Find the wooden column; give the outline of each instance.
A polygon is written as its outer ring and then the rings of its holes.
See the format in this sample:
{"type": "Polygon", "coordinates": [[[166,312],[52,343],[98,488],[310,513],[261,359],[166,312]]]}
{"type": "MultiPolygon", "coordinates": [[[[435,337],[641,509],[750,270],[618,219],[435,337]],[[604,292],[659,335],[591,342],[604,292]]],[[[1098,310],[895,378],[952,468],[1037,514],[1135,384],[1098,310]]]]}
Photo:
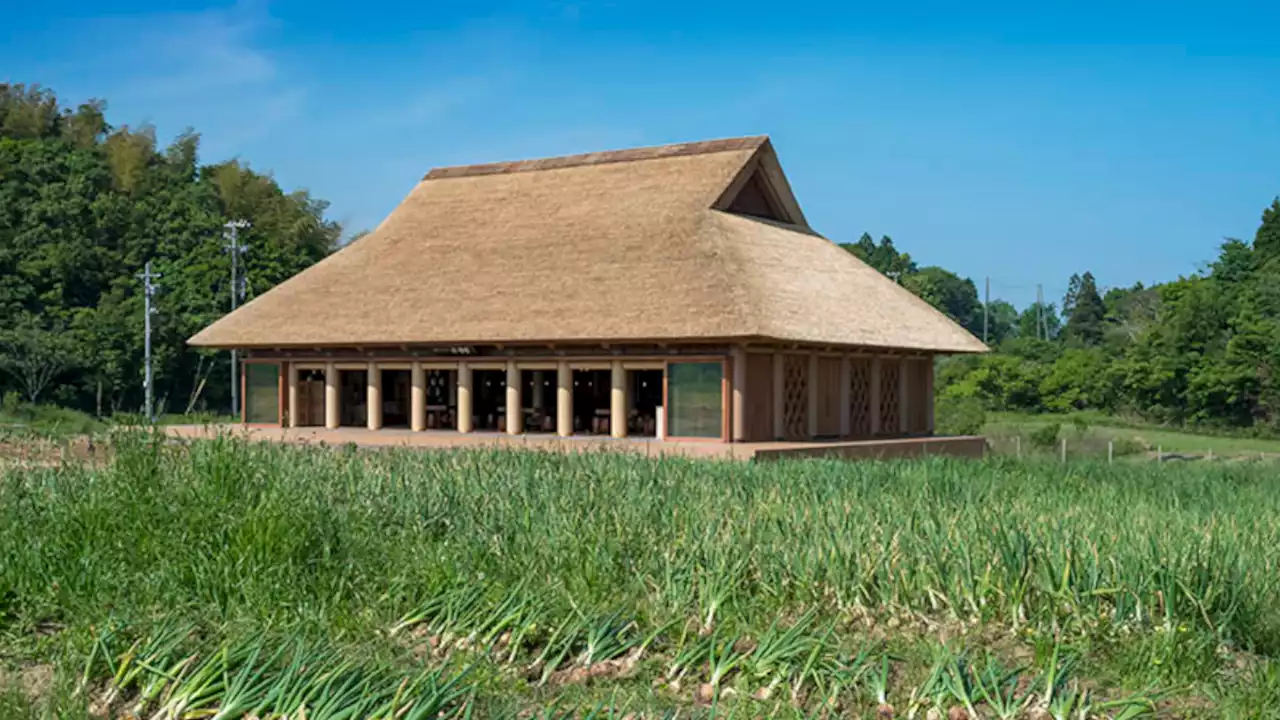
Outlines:
{"type": "Polygon", "coordinates": [[[288,427],[295,428],[299,427],[298,414],[298,377],[299,375],[296,363],[290,362],[287,366],[287,405],[288,427]]]}
{"type": "Polygon", "coordinates": [[[881,410],[880,405],[881,383],[881,360],[878,356],[871,359],[869,383],[870,435],[874,437],[881,435],[881,410]]]}
{"type": "Polygon", "coordinates": [[[784,355],[779,352],[773,352],[773,433],[776,440],[783,440],[786,434],[784,408],[785,398],[784,355]]]}
{"type": "Polygon", "coordinates": [[[626,372],[620,360],[614,360],[611,364],[610,422],[610,435],[615,438],[625,438],[627,434],[627,395],[626,372]]]}
{"type": "Polygon", "coordinates": [[[906,436],[909,431],[909,396],[909,361],[904,358],[896,360],[899,364],[898,376],[899,434],[906,436]]]}
{"type": "Polygon", "coordinates": [[[369,362],[367,372],[367,412],[367,426],[369,430],[380,430],[382,426],[382,393],[381,372],[376,362],[369,362]]]}
{"type": "Polygon", "coordinates": [[[523,430],[523,419],[521,373],[514,361],[508,361],[506,369],[506,430],[508,434],[521,434],[523,430]]]}
{"type": "Polygon", "coordinates": [[[819,418],[819,359],[816,352],[811,352],[809,356],[807,388],[807,434],[810,439],[816,438],[818,434],[819,418]]]}
{"type": "Polygon", "coordinates": [[[557,367],[557,434],[562,437],[570,437],[573,433],[573,399],[572,372],[567,362],[561,360],[557,367]]]}
{"type": "Polygon", "coordinates": [[[457,396],[456,400],[457,412],[457,431],[461,433],[469,433],[473,431],[472,378],[471,368],[464,362],[459,362],[457,370],[457,396]]]}
{"type": "Polygon", "coordinates": [[[841,437],[848,437],[852,434],[851,419],[851,358],[847,355],[842,355],[839,378],[840,385],[838,394],[839,410],[839,433],[841,437]]]}
{"type": "Polygon", "coordinates": [[[333,361],[325,364],[325,427],[329,429],[337,429],[340,425],[340,410],[339,373],[333,361]]]}
{"type": "Polygon", "coordinates": [[[745,438],[745,402],[747,366],[746,354],[743,347],[734,347],[731,351],[732,379],[731,386],[731,441],[736,442],[743,442],[745,438]]]}
{"type": "Polygon", "coordinates": [[[926,427],[928,435],[933,435],[935,431],[934,402],[934,369],[933,356],[929,356],[926,360],[925,386],[924,390],[925,396],[926,427]]]}
{"type": "Polygon", "coordinates": [[[410,426],[412,431],[420,432],[426,429],[426,374],[420,361],[414,361],[411,366],[411,401],[410,426]]]}

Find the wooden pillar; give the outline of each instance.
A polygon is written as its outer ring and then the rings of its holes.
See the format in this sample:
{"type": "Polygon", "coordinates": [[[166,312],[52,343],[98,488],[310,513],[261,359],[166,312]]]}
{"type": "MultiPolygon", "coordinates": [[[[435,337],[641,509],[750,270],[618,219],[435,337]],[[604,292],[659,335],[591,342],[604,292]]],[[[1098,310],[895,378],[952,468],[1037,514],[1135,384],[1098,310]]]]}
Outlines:
{"type": "Polygon", "coordinates": [[[473,431],[473,412],[472,397],[473,393],[471,368],[464,362],[459,362],[457,370],[457,395],[456,399],[457,415],[457,431],[461,433],[469,433],[473,431]]]}
{"type": "Polygon", "coordinates": [[[899,425],[898,434],[906,436],[909,431],[910,406],[909,401],[910,396],[909,389],[909,361],[904,358],[899,359],[898,384],[899,425]]]}
{"type": "Polygon", "coordinates": [[[376,362],[369,362],[367,372],[367,412],[367,426],[369,430],[380,430],[382,426],[382,393],[381,372],[376,362]]]}
{"type": "Polygon", "coordinates": [[[521,372],[514,361],[508,361],[506,369],[506,430],[508,434],[521,434],[523,430],[523,418],[521,372]]]}
{"type": "Polygon", "coordinates": [[[339,373],[333,361],[325,364],[325,427],[329,429],[337,429],[340,424],[340,410],[339,373]]]}
{"type": "Polygon", "coordinates": [[[781,352],[774,352],[773,357],[773,427],[775,439],[780,440],[784,439],[786,434],[784,409],[785,399],[785,390],[784,357],[781,352]]]}
{"type": "Polygon", "coordinates": [[[420,361],[413,361],[411,368],[411,401],[410,426],[412,431],[420,432],[426,429],[426,374],[420,361]]]}
{"type": "Polygon", "coordinates": [[[290,362],[287,367],[287,403],[288,427],[295,428],[299,427],[298,412],[298,391],[299,373],[296,363],[290,362]]]}
{"type": "Polygon", "coordinates": [[[611,366],[610,422],[610,435],[615,438],[625,438],[627,434],[627,412],[628,400],[627,395],[626,372],[620,360],[613,360],[611,366]]]}
{"type": "Polygon", "coordinates": [[[839,433],[841,437],[848,437],[852,434],[851,419],[851,358],[847,355],[842,355],[839,378],[840,385],[838,394],[839,410],[839,433]]]}
{"type": "Polygon", "coordinates": [[[870,435],[874,437],[881,435],[881,409],[880,405],[881,383],[881,357],[872,357],[870,367],[869,390],[869,401],[870,435]]]}
{"type": "Polygon", "coordinates": [[[924,362],[926,363],[925,384],[924,392],[925,398],[926,428],[928,434],[933,435],[935,431],[934,402],[934,369],[933,356],[928,356],[924,362]]]}
{"type": "Polygon", "coordinates": [[[819,418],[819,359],[816,352],[810,352],[809,357],[807,380],[807,434],[810,439],[816,438],[818,434],[819,418]]]}
{"type": "Polygon", "coordinates": [[[572,370],[567,362],[560,361],[557,368],[557,434],[562,437],[570,437],[573,433],[573,399],[572,370]]]}
{"type": "Polygon", "coordinates": [[[731,351],[732,379],[731,386],[731,441],[736,442],[743,442],[745,438],[745,404],[747,361],[744,347],[734,347],[731,351]]]}

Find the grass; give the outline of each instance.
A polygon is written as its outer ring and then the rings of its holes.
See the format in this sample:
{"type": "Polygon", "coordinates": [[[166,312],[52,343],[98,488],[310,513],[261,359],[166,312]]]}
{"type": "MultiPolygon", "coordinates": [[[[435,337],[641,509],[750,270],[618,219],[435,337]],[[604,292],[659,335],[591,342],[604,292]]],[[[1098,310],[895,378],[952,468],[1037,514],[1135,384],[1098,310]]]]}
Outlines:
{"type": "Polygon", "coordinates": [[[646,715],[924,717],[932,710],[986,717],[1135,717],[1155,710],[1190,717],[1253,717],[1280,705],[1280,501],[1270,469],[1251,465],[1150,466],[1013,460],[874,463],[802,462],[753,465],[602,453],[353,451],[252,444],[229,438],[176,445],[136,432],[119,432],[109,465],[7,468],[0,483],[0,658],[11,674],[51,667],[55,677],[41,693],[0,692],[0,711],[16,717],[83,716],[89,707],[156,717],[271,715],[341,716],[614,717],[637,711],[646,715]]]}
{"type": "Polygon", "coordinates": [[[1138,423],[1095,413],[1060,415],[1003,412],[989,414],[983,433],[993,440],[999,449],[1008,450],[1012,437],[1021,435],[1024,452],[1029,449],[1028,438],[1035,430],[1051,424],[1059,424],[1062,430],[1061,435],[1067,438],[1069,451],[1074,447],[1089,454],[1105,454],[1107,442],[1125,443],[1154,452],[1159,449],[1166,453],[1205,455],[1212,454],[1217,457],[1280,456],[1280,440],[1222,435],[1203,434],[1143,423],[1138,423]]]}
{"type": "Polygon", "coordinates": [[[73,409],[49,405],[39,405],[9,401],[0,406],[0,440],[6,435],[11,436],[36,434],[46,437],[65,437],[97,433],[105,427],[104,423],[90,415],[73,409]]]}

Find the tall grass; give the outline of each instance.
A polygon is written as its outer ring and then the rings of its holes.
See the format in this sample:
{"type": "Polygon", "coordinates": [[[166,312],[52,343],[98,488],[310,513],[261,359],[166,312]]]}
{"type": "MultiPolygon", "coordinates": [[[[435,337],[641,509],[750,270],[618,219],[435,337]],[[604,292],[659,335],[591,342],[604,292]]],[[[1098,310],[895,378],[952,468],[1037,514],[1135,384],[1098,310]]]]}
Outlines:
{"type": "MultiPolygon", "coordinates": [[[[355,645],[422,641],[432,648],[483,649],[496,660],[526,666],[535,687],[610,663],[619,672],[641,657],[652,657],[661,682],[699,681],[717,689],[731,677],[798,698],[840,692],[839,687],[873,686],[881,656],[864,652],[908,624],[926,634],[974,627],[1090,648],[1154,647],[1166,637],[1200,638],[1209,646],[1273,656],[1280,652],[1280,493],[1266,468],[946,461],[883,463],[802,462],[754,465],[601,453],[346,451],[251,444],[229,438],[177,446],[134,432],[116,438],[114,461],[106,467],[9,470],[0,483],[0,629],[9,637],[30,636],[42,627],[62,627],[90,655],[103,627],[150,627],[178,616],[212,637],[278,636],[355,645]]],[[[976,668],[973,675],[1004,689],[1007,674],[976,668]]]]}

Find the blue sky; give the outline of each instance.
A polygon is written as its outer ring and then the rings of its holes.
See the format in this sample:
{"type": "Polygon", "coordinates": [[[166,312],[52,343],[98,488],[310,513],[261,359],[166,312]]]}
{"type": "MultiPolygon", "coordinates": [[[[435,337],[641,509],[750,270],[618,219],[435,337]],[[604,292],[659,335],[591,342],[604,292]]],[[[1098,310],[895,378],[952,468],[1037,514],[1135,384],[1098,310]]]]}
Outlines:
{"type": "Polygon", "coordinates": [[[105,97],[113,124],[153,123],[164,141],[191,125],[200,132],[206,162],[237,156],[291,188],[305,187],[331,203],[330,215],[353,231],[375,226],[431,167],[748,134],[770,134],[811,224],[835,241],[853,240],[865,230],[890,236],[922,264],[938,264],[975,279],[992,278],[993,295],[1026,304],[1042,282],[1047,300],[1059,300],[1071,272],[1092,270],[1104,287],[1170,279],[1209,262],[1224,235],[1251,239],[1261,211],[1280,191],[1280,3],[910,3],[595,2],[487,2],[342,3],[325,0],[244,1],[234,4],[63,1],[6,7],[0,33],[0,80],[41,83],[68,101],[105,97]]]}

